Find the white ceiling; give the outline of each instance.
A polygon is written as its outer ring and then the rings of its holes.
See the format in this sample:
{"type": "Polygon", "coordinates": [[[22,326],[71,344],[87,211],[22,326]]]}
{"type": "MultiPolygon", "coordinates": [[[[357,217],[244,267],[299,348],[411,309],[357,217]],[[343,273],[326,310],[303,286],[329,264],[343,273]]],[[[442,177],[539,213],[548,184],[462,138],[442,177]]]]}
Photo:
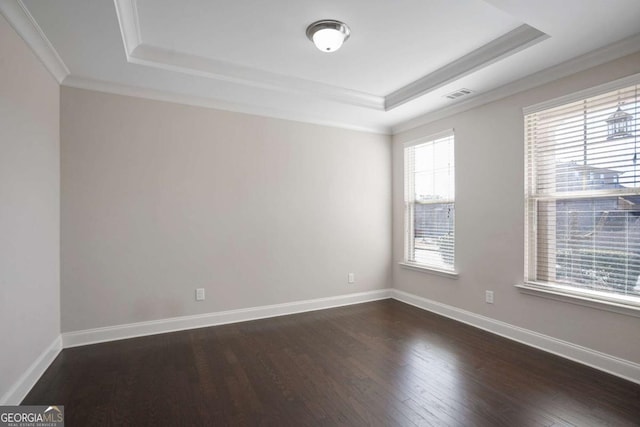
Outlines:
{"type": "Polygon", "coordinates": [[[377,1],[365,0],[308,2],[290,0],[215,2],[203,0],[194,0],[184,3],[173,0],[137,0],[141,38],[144,44],[275,73],[383,96],[433,71],[440,65],[453,61],[463,54],[478,48],[522,24],[519,20],[480,0],[457,1],[445,0],[431,0],[377,1]],[[324,54],[314,49],[305,35],[307,25],[321,18],[335,18],[348,23],[353,33],[344,48],[333,54],[324,54]],[[446,49],[440,48],[446,40],[446,49]]]}
{"type": "MultiPolygon", "coordinates": [[[[55,72],[64,85],[132,94],[271,116],[385,132],[396,130],[425,114],[481,99],[496,88],[618,42],[602,56],[607,59],[640,50],[640,0],[327,0],[319,1],[299,0],[180,0],[0,0],[0,10],[46,62],[58,62],[55,72]],[[351,26],[352,36],[339,51],[330,55],[317,50],[305,36],[306,25],[320,19],[339,19],[351,26]],[[461,88],[471,89],[474,94],[452,101],[442,96],[461,88]]],[[[595,65],[593,61],[574,61],[574,65],[595,65]]]]}

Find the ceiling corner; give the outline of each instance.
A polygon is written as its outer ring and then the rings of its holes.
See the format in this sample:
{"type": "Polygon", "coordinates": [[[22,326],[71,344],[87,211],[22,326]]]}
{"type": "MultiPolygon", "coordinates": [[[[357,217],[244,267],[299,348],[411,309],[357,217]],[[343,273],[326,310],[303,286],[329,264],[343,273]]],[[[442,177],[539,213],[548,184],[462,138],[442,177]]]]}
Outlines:
{"type": "Polygon", "coordinates": [[[45,66],[59,84],[71,73],[51,43],[33,17],[21,0],[14,1],[0,1],[0,12],[45,66]]]}

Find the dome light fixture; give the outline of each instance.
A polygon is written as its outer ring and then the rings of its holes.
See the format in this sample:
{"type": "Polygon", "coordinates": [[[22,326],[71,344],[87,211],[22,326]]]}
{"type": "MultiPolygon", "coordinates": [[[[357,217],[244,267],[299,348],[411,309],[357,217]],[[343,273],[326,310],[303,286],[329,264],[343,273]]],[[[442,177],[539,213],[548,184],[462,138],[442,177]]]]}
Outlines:
{"type": "Polygon", "coordinates": [[[345,23],[335,20],[319,20],[309,25],[306,31],[307,36],[315,45],[320,51],[328,53],[338,50],[342,45],[350,36],[350,29],[345,23]]]}

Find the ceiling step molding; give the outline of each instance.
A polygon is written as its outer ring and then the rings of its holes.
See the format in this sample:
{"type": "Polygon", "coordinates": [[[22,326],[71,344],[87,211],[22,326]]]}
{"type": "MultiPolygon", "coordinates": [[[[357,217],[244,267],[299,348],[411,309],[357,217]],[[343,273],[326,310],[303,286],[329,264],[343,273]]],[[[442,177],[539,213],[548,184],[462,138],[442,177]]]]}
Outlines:
{"type": "Polygon", "coordinates": [[[128,60],[135,49],[137,47],[142,43],[137,5],[136,4],[136,0],[114,0],[114,4],[124,46],[126,55],[128,60]]]}
{"type": "Polygon", "coordinates": [[[435,90],[458,79],[549,38],[547,34],[525,24],[497,38],[483,46],[439,69],[385,96],[357,91],[226,62],[174,51],[143,43],[137,8],[136,0],[114,0],[127,61],[131,63],[248,86],[271,90],[283,93],[320,98],[380,111],[387,111],[435,90]]]}
{"type": "Polygon", "coordinates": [[[32,50],[44,65],[59,84],[71,73],[51,43],[21,0],[0,0],[0,12],[14,29],[32,50]]]}
{"type": "Polygon", "coordinates": [[[384,110],[384,97],[307,80],[278,74],[226,62],[168,50],[145,44],[139,44],[127,58],[130,63],[155,67],[168,71],[172,71],[229,82],[252,87],[277,91],[282,93],[322,98],[380,111],[384,110]]]}
{"type": "Polygon", "coordinates": [[[542,85],[626,56],[640,51],[640,33],[620,41],[569,60],[558,65],[538,72],[484,93],[478,94],[456,104],[414,118],[392,127],[391,133],[395,135],[444,118],[467,111],[480,106],[542,85]]]}
{"type": "Polygon", "coordinates": [[[450,63],[389,94],[385,98],[385,110],[390,110],[470,74],[549,38],[548,35],[528,25],[524,24],[450,63]]]}
{"type": "MultiPolygon", "coordinates": [[[[547,39],[547,35],[528,25],[523,25],[447,65],[385,96],[356,91],[309,80],[301,79],[163,49],[143,43],[136,0],[113,0],[127,60],[133,63],[165,69],[170,71],[233,82],[240,86],[259,88],[287,94],[290,99],[307,97],[319,100],[327,100],[382,113],[408,102],[491,64],[547,39]]],[[[314,114],[263,106],[253,106],[155,89],[136,87],[85,78],[71,73],[22,0],[0,0],[0,12],[60,84],[69,86],[226,110],[244,113],[385,134],[396,134],[550,82],[628,55],[640,51],[640,33],[491,90],[476,92],[457,100],[449,106],[399,122],[391,127],[387,124],[378,126],[369,124],[353,125],[340,120],[317,118],[314,114]]]]}
{"type": "Polygon", "coordinates": [[[380,111],[384,110],[385,98],[381,96],[288,76],[225,62],[169,50],[143,43],[141,33],[136,0],[114,0],[115,7],[127,59],[130,63],[158,68],[168,71],[176,72],[228,82],[253,87],[272,90],[283,93],[322,98],[380,111]]]}

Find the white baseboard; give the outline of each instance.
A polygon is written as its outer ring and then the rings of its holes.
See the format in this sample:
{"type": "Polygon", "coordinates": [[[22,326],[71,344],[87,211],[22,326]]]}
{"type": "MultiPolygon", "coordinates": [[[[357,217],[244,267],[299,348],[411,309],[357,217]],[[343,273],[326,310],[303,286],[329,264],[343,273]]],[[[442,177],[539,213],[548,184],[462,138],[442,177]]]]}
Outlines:
{"type": "Polygon", "coordinates": [[[484,330],[521,343],[603,371],[630,381],[640,384],[640,364],[629,361],[561,340],[542,334],[493,319],[405,292],[395,289],[391,289],[391,298],[484,330]]]}
{"type": "Polygon", "coordinates": [[[373,291],[317,299],[191,316],[180,317],[65,333],[55,339],[30,366],[9,390],[0,399],[0,405],[16,405],[20,403],[60,352],[64,348],[169,332],[266,318],[349,305],[391,298],[487,331],[504,337],[580,363],[631,381],[640,384],[640,364],[622,359],[516,326],[395,289],[382,289],[373,291]]]}
{"type": "Polygon", "coordinates": [[[92,329],[62,333],[62,341],[65,348],[162,333],[247,321],[336,307],[390,298],[391,289],[383,289],[373,291],[349,294],[324,298],[250,308],[179,317],[92,329]]]}
{"type": "Polygon", "coordinates": [[[0,405],[19,405],[24,398],[31,389],[58,355],[62,349],[62,339],[60,334],[38,357],[12,386],[0,399],[0,405]]]}

